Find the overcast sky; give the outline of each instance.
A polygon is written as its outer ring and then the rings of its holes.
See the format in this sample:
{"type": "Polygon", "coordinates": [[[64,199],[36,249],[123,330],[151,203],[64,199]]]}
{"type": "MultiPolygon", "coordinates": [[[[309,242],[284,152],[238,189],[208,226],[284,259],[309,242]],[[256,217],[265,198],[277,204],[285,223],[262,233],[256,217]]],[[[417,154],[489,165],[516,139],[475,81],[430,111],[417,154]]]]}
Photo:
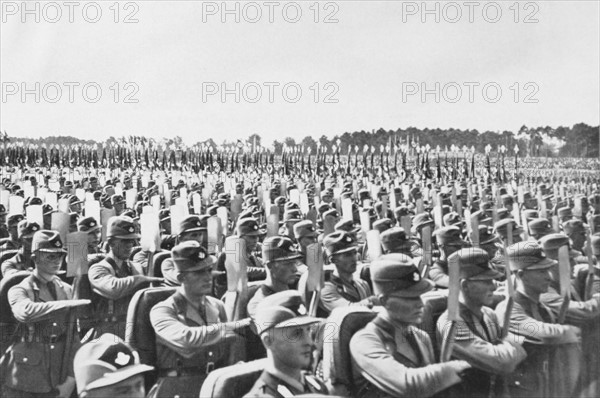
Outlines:
{"type": "Polygon", "coordinates": [[[181,135],[188,144],[211,137],[218,143],[259,133],[268,145],[275,139],[342,134],[347,131],[415,127],[518,131],[519,126],[599,124],[599,96],[599,1],[488,2],[427,3],[428,15],[419,2],[366,1],[304,2],[228,2],[229,15],[220,2],[180,1],[141,1],[125,3],[103,2],[76,2],[74,7],[58,3],[30,2],[28,15],[20,2],[2,1],[0,72],[2,99],[0,106],[0,128],[11,136],[70,135],[100,140],[119,135],[142,135],[157,138],[181,135]],[[39,11],[36,22],[35,3],[39,11]]]}

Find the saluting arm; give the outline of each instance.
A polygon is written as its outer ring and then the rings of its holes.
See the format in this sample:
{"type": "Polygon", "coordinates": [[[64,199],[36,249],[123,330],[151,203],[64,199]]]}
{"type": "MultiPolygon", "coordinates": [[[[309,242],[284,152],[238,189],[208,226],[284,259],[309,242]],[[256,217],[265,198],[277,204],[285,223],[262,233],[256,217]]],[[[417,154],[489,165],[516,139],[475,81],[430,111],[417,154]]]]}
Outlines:
{"type": "Polygon", "coordinates": [[[29,296],[26,289],[18,285],[11,288],[8,293],[8,300],[16,320],[20,322],[27,323],[35,322],[45,320],[51,318],[54,312],[65,309],[78,306],[90,304],[90,300],[61,300],[45,302],[34,302],[29,296]]]}

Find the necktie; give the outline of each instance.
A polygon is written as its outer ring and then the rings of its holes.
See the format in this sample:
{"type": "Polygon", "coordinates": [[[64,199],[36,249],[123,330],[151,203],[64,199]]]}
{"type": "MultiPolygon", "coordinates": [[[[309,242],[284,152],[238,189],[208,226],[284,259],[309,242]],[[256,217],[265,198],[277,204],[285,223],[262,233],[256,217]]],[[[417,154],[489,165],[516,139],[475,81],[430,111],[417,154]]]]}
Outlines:
{"type": "Polygon", "coordinates": [[[56,287],[53,281],[49,281],[51,282],[47,282],[46,286],[49,292],[53,299],[53,300],[57,300],[57,296],[56,287]]]}

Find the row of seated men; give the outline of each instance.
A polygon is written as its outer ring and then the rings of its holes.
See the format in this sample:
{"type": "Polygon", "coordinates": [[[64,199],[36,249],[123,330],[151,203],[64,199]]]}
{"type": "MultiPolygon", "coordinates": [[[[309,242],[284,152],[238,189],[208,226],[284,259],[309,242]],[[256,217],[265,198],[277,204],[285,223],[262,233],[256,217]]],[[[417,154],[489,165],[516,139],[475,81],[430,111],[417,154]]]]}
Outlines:
{"type": "MultiPolygon", "coordinates": [[[[381,235],[387,254],[373,260],[364,280],[356,276],[358,248],[355,231],[338,230],[322,239],[332,271],[321,292],[320,305],[325,317],[335,308],[355,307],[376,308],[380,314],[350,344],[355,384],[352,395],[431,396],[459,382],[468,392],[511,387],[514,395],[538,394],[545,384],[536,379],[550,360],[538,352],[527,360],[520,343],[578,344],[581,331],[578,326],[556,325],[554,317],[561,305],[555,273],[556,248],[570,242],[564,234],[549,234],[539,243],[531,241],[510,245],[507,256],[516,280],[518,293],[511,314],[511,334],[501,341],[497,319],[502,319],[503,303],[497,306],[498,318],[485,306],[494,306],[496,282],[502,276],[490,264],[490,255],[483,249],[460,249],[468,245],[460,239],[461,228],[450,226],[437,232],[441,259],[457,254],[461,268],[461,314],[466,325],[456,333],[457,347],[466,346],[455,350],[455,358],[467,360],[434,364],[437,347],[433,346],[427,334],[415,332],[414,326],[421,322],[423,303],[420,297],[434,286],[411,256],[413,245],[397,226],[390,228],[381,235]],[[534,375],[519,371],[509,384],[491,376],[489,382],[475,387],[469,384],[483,379],[468,369],[511,375],[520,362],[534,375]],[[493,358],[486,362],[478,348],[489,350],[493,358]],[[381,339],[379,346],[360,352],[377,338],[381,339]],[[406,372],[407,378],[398,378],[398,373],[385,373],[391,369],[406,372]],[[403,328],[413,332],[396,334],[396,328],[403,328]],[[544,304],[540,299],[549,289],[550,293],[544,304]],[[393,340],[384,339],[386,330],[393,340]]],[[[156,336],[156,366],[160,378],[151,393],[161,397],[162,391],[183,391],[197,395],[206,374],[213,368],[232,364],[243,357],[244,336],[238,332],[252,324],[266,348],[271,363],[266,372],[290,391],[297,393],[311,390],[308,385],[299,390],[285,372],[286,364],[276,364],[258,318],[273,311],[262,307],[270,296],[278,297],[296,283],[303,256],[289,236],[275,236],[262,241],[262,259],[254,264],[266,274],[266,279],[250,300],[247,308],[251,317],[229,322],[222,303],[214,297],[213,276],[218,263],[198,241],[182,239],[172,252],[170,273],[178,287],[171,297],[153,307],[149,314],[156,336]]],[[[65,341],[73,324],[66,321],[67,308],[90,305],[90,300],[73,300],[70,286],[56,277],[65,255],[57,232],[41,230],[32,235],[33,273],[7,293],[12,312],[19,324],[2,366],[8,367],[3,385],[7,396],[59,396],[74,380],[69,377],[78,334],[65,341]],[[32,383],[39,376],[44,382],[32,383]]],[[[129,261],[137,235],[133,219],[116,216],[108,227],[108,253],[104,260],[90,266],[89,280],[95,294],[105,299],[94,303],[94,313],[107,315],[94,325],[94,338],[108,332],[124,337],[126,314],[133,294],[151,282],[163,282],[162,278],[146,276],[129,261]]],[[[579,326],[598,315],[598,296],[582,301],[584,292],[574,289],[566,320],[579,326]]],[[[256,242],[262,233],[257,221],[251,218],[241,218],[236,230],[240,237],[256,242]]],[[[578,361],[572,349],[569,353],[576,374],[569,379],[560,381],[570,394],[579,378],[578,361]]],[[[316,379],[295,374],[296,381],[307,384],[310,379],[323,393],[323,385],[316,379]]],[[[442,315],[437,332],[443,336],[447,327],[442,315]]],[[[600,239],[593,237],[592,246],[597,257],[600,239]]],[[[266,382],[251,394],[266,394],[266,382]]],[[[496,233],[510,223],[503,220],[496,225],[496,233]]],[[[314,228],[306,224],[312,242],[316,238],[314,228]]],[[[306,293],[301,285],[298,295],[302,300],[306,293]]],[[[202,231],[202,225],[187,221],[199,228],[192,232],[202,231]]],[[[544,392],[544,396],[556,394],[555,390],[544,392]]],[[[274,396],[283,396],[276,386],[274,396]]],[[[514,227],[515,242],[520,231],[514,227]]]]}

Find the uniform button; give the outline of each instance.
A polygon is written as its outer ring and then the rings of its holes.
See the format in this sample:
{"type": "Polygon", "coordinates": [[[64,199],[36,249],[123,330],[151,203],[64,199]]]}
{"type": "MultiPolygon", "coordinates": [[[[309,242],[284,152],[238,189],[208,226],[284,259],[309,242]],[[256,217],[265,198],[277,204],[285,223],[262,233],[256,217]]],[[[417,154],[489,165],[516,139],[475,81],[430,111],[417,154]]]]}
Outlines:
{"type": "Polygon", "coordinates": [[[516,386],[520,386],[520,382],[518,381],[516,381],[515,384],[516,386]]]}
{"type": "Polygon", "coordinates": [[[50,345],[50,349],[54,349],[56,347],[54,345],[50,345]]]}
{"type": "Polygon", "coordinates": [[[53,323],[52,326],[56,327],[57,325],[57,323],[53,323]]]}
{"type": "Polygon", "coordinates": [[[23,362],[27,362],[28,360],[28,359],[26,356],[24,359],[23,357],[23,362]]]}
{"type": "Polygon", "coordinates": [[[212,354],[214,353],[210,352],[207,354],[212,357],[214,355],[212,354]]]}

